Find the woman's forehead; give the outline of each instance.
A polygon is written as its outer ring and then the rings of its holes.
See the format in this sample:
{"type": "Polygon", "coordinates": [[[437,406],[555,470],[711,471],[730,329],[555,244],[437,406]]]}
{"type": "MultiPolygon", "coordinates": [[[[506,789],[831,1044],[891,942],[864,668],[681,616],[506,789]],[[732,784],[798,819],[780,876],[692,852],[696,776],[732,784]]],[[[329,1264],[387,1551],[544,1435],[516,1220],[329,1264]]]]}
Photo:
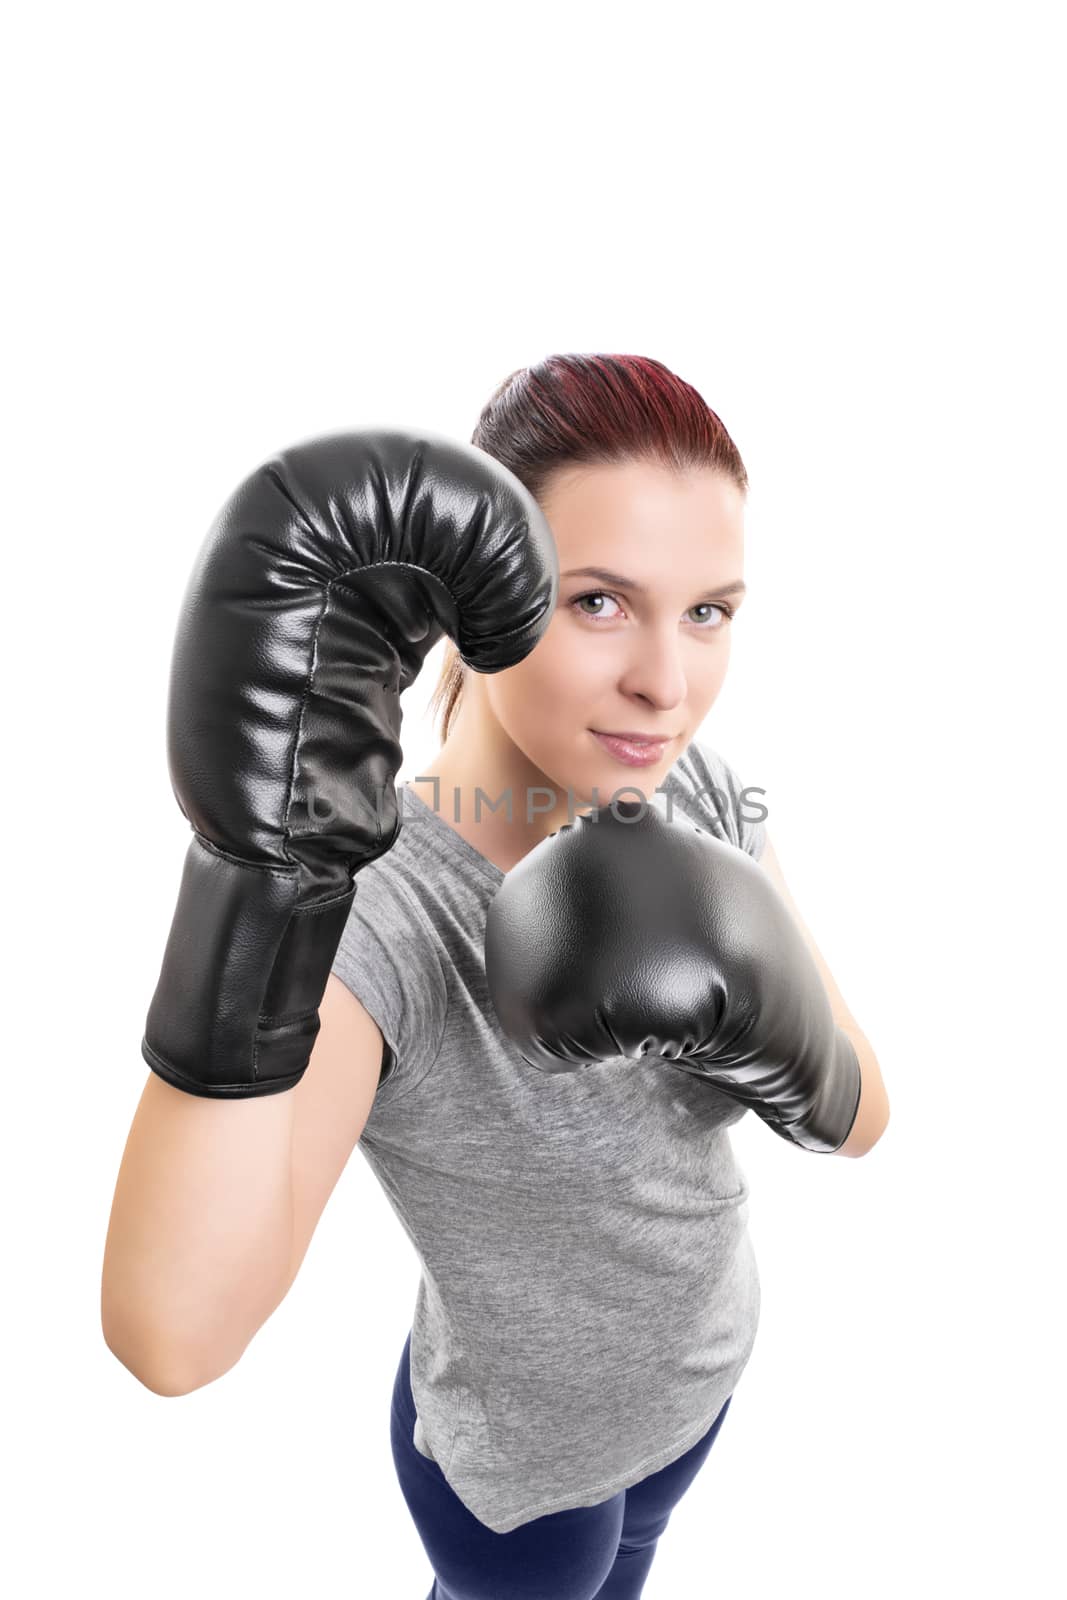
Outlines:
{"type": "Polygon", "coordinates": [[[645,537],[651,529],[708,525],[712,529],[743,523],[744,499],[738,487],[721,473],[704,468],[681,473],[642,461],[613,464],[597,464],[567,469],[548,484],[542,498],[549,523],[567,535],[616,529],[645,537]]]}
{"type": "Polygon", "coordinates": [[[591,470],[563,485],[544,505],[554,537],[563,578],[589,567],[600,570],[583,574],[617,587],[670,589],[673,580],[720,585],[740,578],[743,563],[744,505],[739,490],[720,475],[704,471],[697,482],[664,472],[643,475],[620,468],[591,470]]]}

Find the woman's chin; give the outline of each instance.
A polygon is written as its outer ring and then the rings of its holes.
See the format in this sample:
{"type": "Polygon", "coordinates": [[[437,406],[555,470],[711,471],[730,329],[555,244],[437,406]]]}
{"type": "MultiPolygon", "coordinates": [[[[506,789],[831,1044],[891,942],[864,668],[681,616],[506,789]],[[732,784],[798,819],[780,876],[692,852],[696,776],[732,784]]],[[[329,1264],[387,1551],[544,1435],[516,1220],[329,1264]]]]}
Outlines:
{"type": "Polygon", "coordinates": [[[677,750],[672,747],[659,762],[648,766],[633,766],[615,759],[602,747],[592,734],[586,733],[579,742],[586,746],[579,752],[571,752],[569,761],[560,760],[559,769],[569,771],[569,778],[556,780],[556,786],[563,794],[571,797],[571,805],[576,811],[608,806],[616,795],[624,799],[642,795],[649,800],[664,781],[677,755],[677,750]]]}
{"type": "Polygon", "coordinates": [[[664,780],[670,767],[670,762],[658,763],[655,767],[627,768],[609,760],[596,773],[588,786],[590,798],[586,800],[579,800],[579,804],[602,806],[608,805],[617,796],[623,799],[631,799],[638,795],[650,800],[664,780]]]}

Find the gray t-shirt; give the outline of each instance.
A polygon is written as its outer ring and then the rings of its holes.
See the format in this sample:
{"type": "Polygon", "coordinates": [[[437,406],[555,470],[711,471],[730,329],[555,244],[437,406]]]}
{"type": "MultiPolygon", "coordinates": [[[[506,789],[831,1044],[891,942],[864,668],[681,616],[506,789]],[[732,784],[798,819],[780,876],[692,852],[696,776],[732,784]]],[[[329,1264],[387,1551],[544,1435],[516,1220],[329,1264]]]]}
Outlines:
{"type": "MultiPolygon", "coordinates": [[[[759,1277],[747,1227],[748,1185],[726,1131],[746,1113],[727,1095],[664,1061],[619,1057],[565,1074],[542,1075],[524,1060],[496,1022],[485,978],[483,943],[487,908],[504,875],[409,786],[400,787],[402,832],[390,852],[363,869],[333,970],[377,1022],[387,1046],[383,1076],[359,1145],[417,1253],[422,1269],[411,1335],[411,1384],[418,1415],[413,1437],[475,1517],[498,1534],[555,1511],[600,1503],[678,1458],[705,1433],[738,1382],[754,1344],[760,1305],[759,1277]]],[[[717,754],[693,741],[660,788],[692,820],[758,859],[765,841],[759,803],[742,797],[739,779],[717,754]]]]}

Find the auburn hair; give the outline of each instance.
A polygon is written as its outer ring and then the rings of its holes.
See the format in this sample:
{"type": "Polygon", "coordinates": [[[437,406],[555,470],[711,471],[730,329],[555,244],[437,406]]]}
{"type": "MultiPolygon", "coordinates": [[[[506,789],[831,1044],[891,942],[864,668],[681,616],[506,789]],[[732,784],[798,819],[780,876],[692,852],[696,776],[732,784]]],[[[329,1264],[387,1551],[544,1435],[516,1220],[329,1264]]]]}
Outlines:
{"type": "MultiPolygon", "coordinates": [[[[749,481],[740,453],[718,415],[707,405],[696,389],[656,360],[629,354],[556,354],[509,374],[496,388],[480,414],[470,441],[507,467],[540,502],[555,471],[577,464],[621,462],[634,459],[653,460],[674,470],[706,468],[722,471],[746,495],[749,481]]],[[[440,678],[428,705],[439,718],[442,742],[447,739],[462,693],[467,670],[455,645],[449,639],[440,678]]]]}

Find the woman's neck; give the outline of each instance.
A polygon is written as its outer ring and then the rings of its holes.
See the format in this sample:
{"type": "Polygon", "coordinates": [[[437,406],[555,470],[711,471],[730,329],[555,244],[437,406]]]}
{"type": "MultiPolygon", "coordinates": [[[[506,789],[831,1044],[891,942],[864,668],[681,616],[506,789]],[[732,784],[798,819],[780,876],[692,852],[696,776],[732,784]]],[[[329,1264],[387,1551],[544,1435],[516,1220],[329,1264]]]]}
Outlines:
{"type": "Polygon", "coordinates": [[[417,796],[501,871],[507,872],[544,838],[591,807],[557,787],[509,740],[492,717],[471,715],[469,704],[461,702],[447,738],[432,763],[407,781],[417,796]]]}

